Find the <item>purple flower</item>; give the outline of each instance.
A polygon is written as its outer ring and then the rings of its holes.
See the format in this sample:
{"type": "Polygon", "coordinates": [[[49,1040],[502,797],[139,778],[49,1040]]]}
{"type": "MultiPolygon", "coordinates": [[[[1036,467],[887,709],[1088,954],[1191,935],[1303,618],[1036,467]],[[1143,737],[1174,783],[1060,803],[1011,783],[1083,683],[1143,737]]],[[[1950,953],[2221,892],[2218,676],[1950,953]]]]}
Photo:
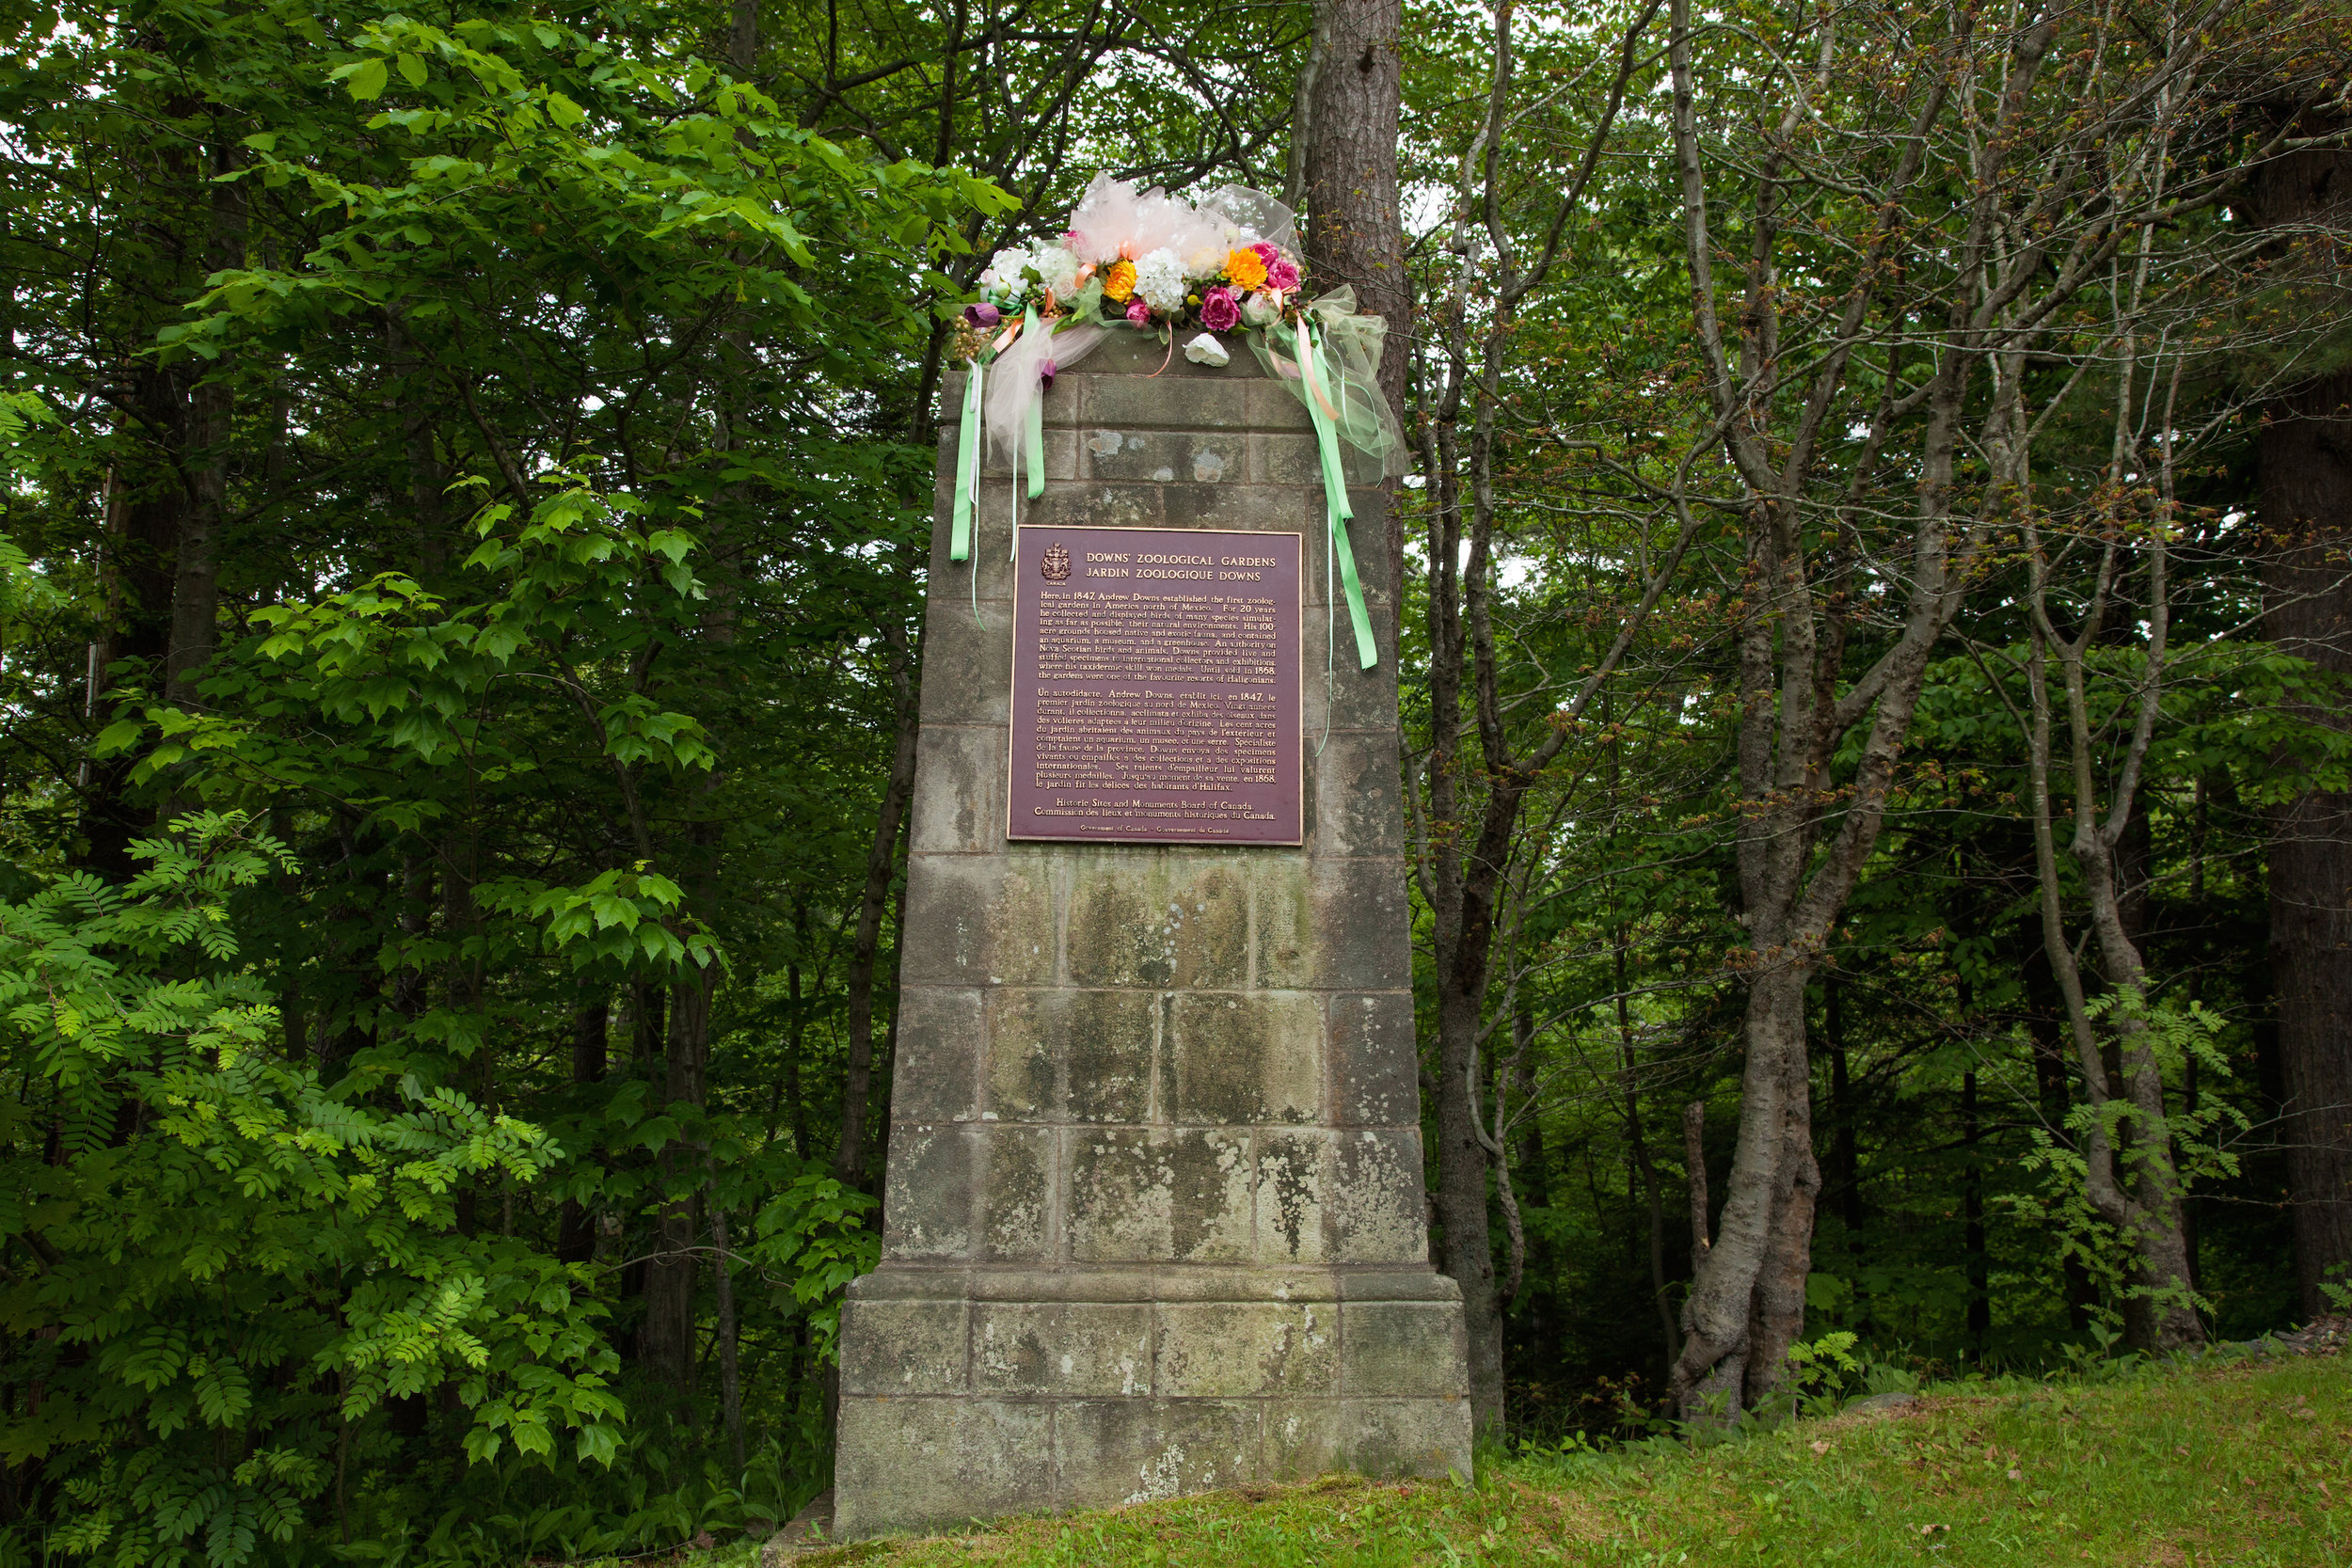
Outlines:
{"type": "Polygon", "coordinates": [[[1148,325],[1151,315],[1151,308],[1140,296],[1130,299],[1125,309],[1126,318],[1131,324],[1140,326],[1148,325]]]}
{"type": "Polygon", "coordinates": [[[1301,278],[1297,266],[1289,260],[1279,258],[1268,262],[1267,288],[1285,293],[1299,287],[1301,278]]]}
{"type": "Polygon", "coordinates": [[[1209,290],[1202,298],[1199,312],[1201,325],[1212,332],[1231,331],[1238,323],[1240,314],[1238,302],[1230,289],[1220,286],[1209,290]]]}
{"type": "Polygon", "coordinates": [[[1041,386],[1050,390],[1057,371],[1057,364],[1053,360],[1049,359],[1042,362],[1040,372],[1041,386]]]}
{"type": "Polygon", "coordinates": [[[963,315],[967,322],[977,327],[985,329],[997,325],[1001,319],[1000,311],[993,305],[982,302],[969,305],[964,309],[963,315]]]}

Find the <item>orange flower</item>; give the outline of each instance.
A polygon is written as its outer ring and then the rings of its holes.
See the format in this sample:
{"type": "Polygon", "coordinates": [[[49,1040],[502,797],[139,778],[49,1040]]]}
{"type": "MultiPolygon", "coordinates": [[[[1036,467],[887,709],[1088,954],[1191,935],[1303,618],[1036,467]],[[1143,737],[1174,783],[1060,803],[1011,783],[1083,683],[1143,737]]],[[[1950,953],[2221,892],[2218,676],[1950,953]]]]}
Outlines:
{"type": "Polygon", "coordinates": [[[1113,301],[1124,301],[1130,297],[1135,288],[1136,274],[1134,263],[1122,259],[1113,263],[1104,274],[1104,296],[1113,301]]]}
{"type": "Polygon", "coordinates": [[[1243,291],[1252,291],[1263,286],[1267,277],[1266,262],[1253,249],[1245,247],[1230,250],[1224,275],[1229,281],[1243,291]]]}

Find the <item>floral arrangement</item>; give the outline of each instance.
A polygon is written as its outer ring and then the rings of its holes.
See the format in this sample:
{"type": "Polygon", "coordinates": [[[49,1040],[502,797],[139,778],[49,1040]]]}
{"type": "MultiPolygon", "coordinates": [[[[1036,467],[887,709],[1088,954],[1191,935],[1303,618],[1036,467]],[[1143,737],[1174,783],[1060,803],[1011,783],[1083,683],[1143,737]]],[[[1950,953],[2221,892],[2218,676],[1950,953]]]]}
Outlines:
{"type": "Polygon", "coordinates": [[[1214,333],[1295,324],[1306,305],[1305,278],[1287,209],[1254,191],[1229,186],[1197,206],[1156,190],[1139,193],[1132,184],[1098,177],[1056,244],[999,250],[977,278],[980,299],[964,309],[955,350],[966,360],[989,351],[1010,321],[1034,313],[1057,332],[1086,325],[1119,325],[1168,333],[1193,326],[1214,333]]]}
{"type": "Polygon", "coordinates": [[[1342,443],[1375,457],[1388,475],[1403,473],[1407,457],[1395,417],[1376,385],[1385,323],[1356,310],[1353,291],[1343,286],[1309,300],[1290,209],[1260,192],[1230,184],[1195,202],[1098,176],[1056,243],[997,251],[977,279],[979,298],[964,307],[957,325],[956,356],[968,362],[956,461],[948,559],[968,561],[978,509],[983,446],[1009,461],[1016,525],[1021,495],[1041,496],[1044,483],[1040,404],[1057,375],[1100,346],[1114,327],[1156,332],[1173,356],[1178,331],[1200,329],[1184,349],[1186,359],[1218,369],[1231,361],[1216,334],[1242,331],[1263,369],[1309,408],[1322,467],[1329,546],[1363,668],[1376,662],[1376,645],[1344,525],[1352,515],[1342,443]]]}

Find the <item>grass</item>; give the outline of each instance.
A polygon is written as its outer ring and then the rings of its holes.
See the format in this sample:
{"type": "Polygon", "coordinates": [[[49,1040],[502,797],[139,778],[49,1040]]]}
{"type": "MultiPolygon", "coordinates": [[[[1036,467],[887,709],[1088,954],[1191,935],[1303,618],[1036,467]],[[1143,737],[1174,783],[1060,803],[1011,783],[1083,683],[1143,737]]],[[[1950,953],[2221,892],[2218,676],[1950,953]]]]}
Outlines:
{"type": "MultiPolygon", "coordinates": [[[[1939,1386],[1899,1416],[1838,1415],[1692,1449],[1662,1440],[1617,1451],[1497,1457],[1483,1465],[1476,1484],[1374,1482],[1343,1476],[1075,1515],[1002,1521],[952,1535],[848,1545],[796,1557],[793,1568],[914,1568],[983,1563],[1013,1568],[1071,1564],[1499,1564],[1717,1565],[2070,1564],[2309,1568],[2352,1564],[2352,1361],[2281,1356],[2192,1369],[2147,1368],[2092,1383],[2002,1382],[1939,1386]]],[[[696,1563],[720,1568],[739,1553],[696,1563]]]]}

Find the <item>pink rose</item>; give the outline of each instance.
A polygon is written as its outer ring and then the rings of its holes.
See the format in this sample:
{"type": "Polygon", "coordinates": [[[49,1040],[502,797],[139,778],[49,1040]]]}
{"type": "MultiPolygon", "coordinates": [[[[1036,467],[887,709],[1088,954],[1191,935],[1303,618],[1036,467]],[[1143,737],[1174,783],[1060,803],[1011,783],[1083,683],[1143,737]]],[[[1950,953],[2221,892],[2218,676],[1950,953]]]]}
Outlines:
{"type": "Polygon", "coordinates": [[[1278,246],[1266,242],[1259,242],[1250,247],[1270,269],[1282,259],[1282,252],[1278,246]]]}
{"type": "Polygon", "coordinates": [[[1138,326],[1148,325],[1151,315],[1151,308],[1140,296],[1129,299],[1126,309],[1126,318],[1130,323],[1138,326]]]}
{"type": "Polygon", "coordinates": [[[1230,289],[1221,286],[1210,289],[1204,295],[1198,311],[1201,325],[1212,332],[1231,331],[1238,323],[1240,314],[1238,302],[1230,289]]]}
{"type": "Polygon", "coordinates": [[[1278,259],[1268,263],[1267,287],[1278,292],[1286,293],[1298,287],[1301,280],[1297,265],[1286,259],[1278,259]]]}

